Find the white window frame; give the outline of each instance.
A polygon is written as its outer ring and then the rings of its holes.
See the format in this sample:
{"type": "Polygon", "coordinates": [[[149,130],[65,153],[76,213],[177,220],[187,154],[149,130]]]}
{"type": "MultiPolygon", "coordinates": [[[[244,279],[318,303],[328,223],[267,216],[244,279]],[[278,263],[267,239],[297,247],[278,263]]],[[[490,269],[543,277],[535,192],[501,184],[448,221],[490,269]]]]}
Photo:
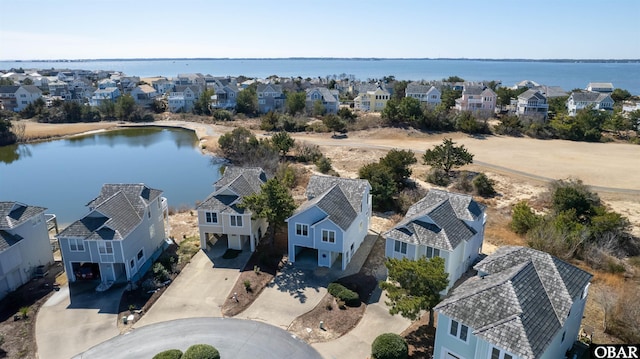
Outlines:
{"type": "Polygon", "coordinates": [[[73,252],[84,252],[85,250],[84,241],[83,239],[75,238],[70,238],[68,241],[70,251],[73,252]],[[72,244],[72,242],[75,247],[77,249],[73,249],[72,244]],[[81,247],[82,249],[79,248],[81,247]]]}
{"type": "Polygon", "coordinates": [[[502,349],[494,346],[491,346],[489,350],[489,354],[487,358],[492,359],[494,358],[493,353],[494,355],[494,351],[498,351],[498,358],[496,359],[514,359],[515,357],[513,354],[509,353],[502,349]]]}
{"type": "Polygon", "coordinates": [[[336,232],[332,230],[329,230],[323,229],[321,233],[322,234],[321,238],[322,242],[327,243],[334,244],[336,240],[336,232]]]}
{"type": "Polygon", "coordinates": [[[394,252],[396,253],[405,254],[406,256],[408,249],[408,244],[405,242],[397,240],[395,240],[394,245],[394,252]]]}
{"type": "Polygon", "coordinates": [[[218,224],[218,213],[216,212],[205,212],[205,222],[211,224],[218,224]]]}
{"type": "Polygon", "coordinates": [[[99,253],[102,254],[109,255],[113,254],[113,242],[109,241],[98,241],[97,244],[99,253]]]}
{"type": "Polygon", "coordinates": [[[469,339],[469,333],[470,335],[469,327],[451,318],[450,322],[449,331],[449,335],[450,335],[465,343],[467,343],[469,339]],[[465,339],[462,338],[462,333],[463,331],[467,334],[465,334],[465,339]],[[467,328],[465,329],[463,330],[463,328],[467,328]]]}
{"type": "Polygon", "coordinates": [[[144,252],[144,248],[141,248],[138,252],[136,256],[137,263],[143,263],[147,260],[146,259],[144,252]]]}
{"type": "Polygon", "coordinates": [[[230,226],[235,227],[241,227],[243,226],[243,222],[242,217],[241,215],[231,215],[230,218],[230,226]]]}
{"type": "Polygon", "coordinates": [[[296,234],[297,236],[301,236],[308,237],[309,235],[309,226],[308,224],[300,223],[296,223],[295,226],[296,234]]]}
{"type": "Polygon", "coordinates": [[[436,257],[440,257],[440,250],[436,248],[427,246],[426,248],[425,255],[426,257],[430,259],[436,257]]]}

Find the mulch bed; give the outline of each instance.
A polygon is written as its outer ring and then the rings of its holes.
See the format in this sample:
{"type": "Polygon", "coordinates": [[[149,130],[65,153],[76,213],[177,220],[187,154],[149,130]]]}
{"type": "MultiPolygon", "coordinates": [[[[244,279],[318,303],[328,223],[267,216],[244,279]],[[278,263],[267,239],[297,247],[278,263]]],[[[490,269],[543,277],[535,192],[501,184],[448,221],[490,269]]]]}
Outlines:
{"type": "Polygon", "coordinates": [[[436,325],[432,327],[428,326],[429,318],[429,313],[427,312],[417,321],[413,323],[404,331],[400,334],[405,338],[409,347],[409,358],[414,359],[428,359],[432,358],[434,348],[436,325]]]}

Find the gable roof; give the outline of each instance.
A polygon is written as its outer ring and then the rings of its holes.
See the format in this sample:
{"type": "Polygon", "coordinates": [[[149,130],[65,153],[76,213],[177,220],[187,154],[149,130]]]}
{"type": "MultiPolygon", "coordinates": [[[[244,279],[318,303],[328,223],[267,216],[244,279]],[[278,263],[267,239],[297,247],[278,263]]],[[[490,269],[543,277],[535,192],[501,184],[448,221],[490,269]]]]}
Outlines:
{"type": "Polygon", "coordinates": [[[218,212],[228,212],[242,214],[250,211],[238,206],[244,197],[257,193],[261,191],[261,186],[267,181],[266,175],[262,169],[257,167],[251,168],[236,167],[230,166],[225,169],[223,176],[214,184],[214,192],[209,195],[196,209],[201,209],[212,210],[218,212]]]}
{"type": "Polygon", "coordinates": [[[474,268],[489,275],[471,278],[454,290],[452,294],[435,307],[436,310],[474,329],[473,334],[497,346],[524,358],[540,358],[557,333],[563,327],[575,300],[579,300],[592,275],[549,254],[525,247],[508,246],[501,248],[477,264],[474,268]]]}
{"type": "Polygon", "coordinates": [[[12,94],[16,92],[20,87],[21,86],[9,85],[3,85],[5,86],[0,86],[0,93],[10,93],[12,94]]]}
{"type": "Polygon", "coordinates": [[[125,238],[140,224],[149,204],[162,194],[161,190],[154,189],[142,184],[104,184],[99,196],[88,203],[90,213],[81,219],[74,222],[58,234],[59,237],[77,237],[92,240],[121,240],[125,238]]]}
{"type": "Polygon", "coordinates": [[[43,207],[31,206],[22,203],[11,201],[0,201],[0,230],[5,229],[12,229],[34,217],[40,214],[47,209],[43,207]]]}
{"type": "Polygon", "coordinates": [[[471,196],[438,190],[430,190],[425,197],[410,207],[403,220],[390,230],[386,232],[383,236],[413,244],[424,245],[450,251],[454,250],[459,244],[470,239],[476,234],[475,230],[467,225],[464,220],[472,221],[478,219],[484,211],[484,207],[473,200],[471,196]]]}
{"type": "Polygon", "coordinates": [[[311,100],[310,96],[315,92],[318,92],[321,96],[324,101],[329,103],[332,102],[337,102],[337,98],[334,95],[328,88],[322,87],[313,87],[315,88],[310,88],[306,90],[307,100],[311,100]]]}
{"type": "Polygon", "coordinates": [[[607,99],[613,102],[609,94],[596,92],[571,92],[570,98],[575,102],[585,102],[598,103],[602,102],[607,99]]]}
{"type": "Polygon", "coordinates": [[[14,245],[24,238],[18,235],[11,234],[3,230],[0,230],[0,253],[14,245]]]}
{"type": "Polygon", "coordinates": [[[282,93],[282,85],[276,84],[258,84],[256,91],[257,93],[260,92],[264,92],[269,91],[273,92],[282,93]]]}
{"type": "Polygon", "coordinates": [[[538,100],[546,100],[545,96],[541,94],[539,90],[529,89],[518,96],[518,99],[527,100],[534,98],[538,100]]]}
{"type": "Polygon", "coordinates": [[[342,229],[346,231],[357,217],[362,211],[362,204],[363,198],[370,190],[370,185],[367,180],[342,178],[329,176],[313,175],[310,179],[305,193],[308,200],[304,203],[295,211],[293,215],[303,212],[312,207],[316,206],[328,215],[323,219],[329,219],[342,229]]]}

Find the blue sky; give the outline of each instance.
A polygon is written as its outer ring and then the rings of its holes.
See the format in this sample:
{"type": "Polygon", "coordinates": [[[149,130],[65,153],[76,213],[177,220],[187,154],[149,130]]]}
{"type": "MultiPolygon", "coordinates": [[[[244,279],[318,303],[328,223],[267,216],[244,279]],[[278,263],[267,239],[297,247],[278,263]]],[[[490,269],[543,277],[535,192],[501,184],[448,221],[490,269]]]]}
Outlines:
{"type": "Polygon", "coordinates": [[[172,0],[0,0],[0,60],[178,57],[379,57],[531,58],[640,59],[640,0],[542,0],[532,1],[510,0],[414,0],[381,1],[375,0],[272,0],[172,0]]]}

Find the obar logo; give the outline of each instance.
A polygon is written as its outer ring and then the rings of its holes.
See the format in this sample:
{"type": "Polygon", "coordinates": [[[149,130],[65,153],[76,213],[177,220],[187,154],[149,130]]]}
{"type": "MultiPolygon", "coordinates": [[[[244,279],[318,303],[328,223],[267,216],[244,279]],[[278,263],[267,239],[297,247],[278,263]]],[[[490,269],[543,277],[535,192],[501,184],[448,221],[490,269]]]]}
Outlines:
{"type": "Polygon", "coordinates": [[[621,358],[628,359],[639,358],[640,351],[639,348],[640,346],[636,344],[634,345],[624,345],[602,344],[599,345],[593,344],[590,347],[591,358],[604,359],[614,358],[616,359],[621,358]]]}

